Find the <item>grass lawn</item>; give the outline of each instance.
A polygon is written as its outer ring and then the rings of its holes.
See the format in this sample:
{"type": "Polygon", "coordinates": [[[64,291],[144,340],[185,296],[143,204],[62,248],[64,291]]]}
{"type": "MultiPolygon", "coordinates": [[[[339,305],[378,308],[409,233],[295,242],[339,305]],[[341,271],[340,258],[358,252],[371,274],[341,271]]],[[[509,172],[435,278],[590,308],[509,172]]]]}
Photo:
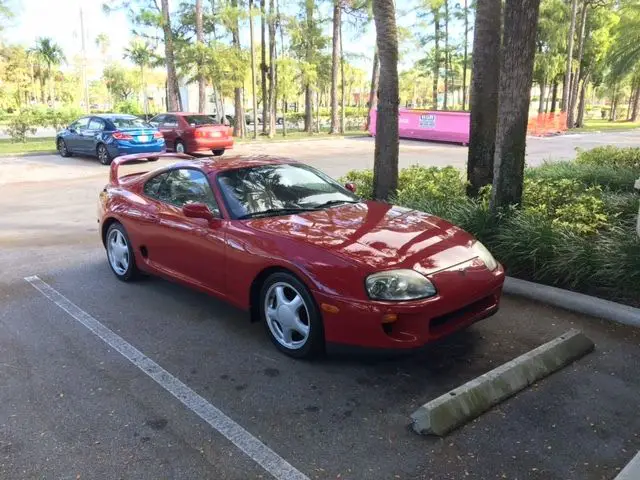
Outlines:
{"type": "Polygon", "coordinates": [[[56,150],[55,145],[55,137],[39,137],[37,138],[28,138],[24,144],[20,142],[14,143],[9,139],[0,139],[0,155],[11,155],[13,154],[18,155],[30,153],[45,152],[53,152],[56,150]]]}
{"type": "Polygon", "coordinates": [[[614,122],[606,120],[585,120],[585,128],[571,130],[571,132],[585,132],[608,131],[620,131],[638,128],[640,128],[640,122],[616,121],[614,122]]]}

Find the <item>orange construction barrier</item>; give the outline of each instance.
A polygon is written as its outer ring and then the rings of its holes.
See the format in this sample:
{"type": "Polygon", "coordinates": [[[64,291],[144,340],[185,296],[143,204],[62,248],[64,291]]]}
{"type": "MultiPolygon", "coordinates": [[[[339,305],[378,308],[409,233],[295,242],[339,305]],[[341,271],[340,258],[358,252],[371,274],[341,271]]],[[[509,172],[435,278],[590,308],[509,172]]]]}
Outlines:
{"type": "Polygon", "coordinates": [[[527,134],[534,136],[543,136],[556,135],[562,133],[567,130],[566,122],[567,118],[566,113],[541,113],[529,118],[527,129],[527,134]]]}

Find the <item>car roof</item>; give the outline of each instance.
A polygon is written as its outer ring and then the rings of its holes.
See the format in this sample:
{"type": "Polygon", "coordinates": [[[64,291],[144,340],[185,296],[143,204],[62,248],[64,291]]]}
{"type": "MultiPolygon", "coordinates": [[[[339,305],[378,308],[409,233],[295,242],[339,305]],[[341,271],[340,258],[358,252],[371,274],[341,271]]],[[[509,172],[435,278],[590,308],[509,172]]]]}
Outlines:
{"type": "Polygon", "coordinates": [[[296,163],[300,163],[295,160],[284,157],[278,157],[266,155],[239,155],[235,156],[225,156],[225,158],[217,157],[209,157],[183,161],[178,162],[166,168],[174,169],[177,168],[187,168],[189,167],[201,169],[208,175],[213,175],[222,172],[241,168],[254,167],[265,165],[278,165],[296,163]]]}
{"type": "Polygon", "coordinates": [[[164,112],[156,115],[156,116],[163,115],[188,116],[210,116],[212,115],[203,113],[185,112],[164,112]]]}
{"type": "Polygon", "coordinates": [[[102,114],[97,114],[85,115],[88,116],[101,118],[110,119],[114,119],[118,118],[123,119],[132,119],[139,118],[134,115],[126,114],[119,114],[115,113],[111,114],[107,113],[100,113],[102,114]]]}

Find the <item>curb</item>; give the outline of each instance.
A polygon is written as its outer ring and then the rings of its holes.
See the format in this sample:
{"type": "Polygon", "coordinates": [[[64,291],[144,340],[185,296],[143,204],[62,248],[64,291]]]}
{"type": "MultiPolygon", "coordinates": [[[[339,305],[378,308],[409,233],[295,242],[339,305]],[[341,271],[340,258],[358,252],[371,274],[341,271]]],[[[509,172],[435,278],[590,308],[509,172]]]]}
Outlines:
{"type": "Polygon", "coordinates": [[[511,277],[506,277],[503,291],[508,294],[520,296],[575,312],[640,328],[640,309],[610,301],[550,286],[535,283],[511,277]]]}
{"type": "Polygon", "coordinates": [[[418,408],[411,416],[413,430],[419,434],[427,434],[443,436],[532,384],[556,371],[593,350],[594,346],[593,342],[578,330],[572,329],[562,335],[478,377],[455,389],[448,392],[418,408]]]}
{"type": "Polygon", "coordinates": [[[615,478],[614,480],[636,480],[640,478],[640,452],[638,452],[624,468],[615,478]]]}

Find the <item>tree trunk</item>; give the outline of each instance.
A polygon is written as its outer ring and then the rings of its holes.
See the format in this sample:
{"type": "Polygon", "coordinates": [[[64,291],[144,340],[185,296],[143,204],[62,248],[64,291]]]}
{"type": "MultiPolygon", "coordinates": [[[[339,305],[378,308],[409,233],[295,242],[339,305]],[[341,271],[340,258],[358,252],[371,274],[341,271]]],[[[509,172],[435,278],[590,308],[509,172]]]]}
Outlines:
{"type": "MultiPolygon", "coordinates": [[[[202,0],[196,0],[195,7],[196,37],[196,43],[202,45],[204,42],[203,19],[202,0]]],[[[198,77],[198,112],[204,113],[206,108],[206,83],[204,75],[201,72],[198,77]]],[[[203,66],[199,66],[199,70],[201,70],[203,66]]]]}
{"type": "Polygon", "coordinates": [[[581,64],[583,57],[587,15],[588,7],[588,3],[585,2],[582,8],[579,38],[577,70],[573,78],[574,79],[571,85],[571,92],[569,100],[567,123],[568,128],[574,128],[575,124],[574,118],[574,114],[576,106],[580,80],[581,76],[580,69],[581,71],[581,64]]]}
{"type": "Polygon", "coordinates": [[[339,132],[338,91],[338,73],[340,57],[340,42],[341,6],[341,0],[334,0],[333,13],[333,26],[332,49],[331,94],[331,122],[329,134],[335,134],[339,132]]]}
{"type": "Polygon", "coordinates": [[[468,19],[469,14],[468,9],[468,0],[464,0],[464,39],[464,46],[463,69],[463,79],[462,106],[462,111],[466,110],[467,88],[467,79],[468,57],[468,32],[469,34],[468,19]]]}
{"type": "Polygon", "coordinates": [[[544,113],[545,101],[546,79],[540,83],[540,91],[539,102],[538,113],[540,114],[544,113]]]}
{"type": "Polygon", "coordinates": [[[167,104],[169,112],[177,111],[181,111],[182,109],[178,80],[176,71],[174,55],[173,34],[170,23],[169,6],[169,0],[161,0],[161,8],[163,20],[163,29],[165,49],[165,60],[167,72],[167,104]]]}
{"type": "Polygon", "coordinates": [[[496,134],[496,147],[494,165],[494,178],[490,208],[493,214],[510,205],[521,204],[525,161],[526,137],[535,51],[535,42],[539,11],[540,0],[507,0],[505,5],[503,44],[503,56],[500,71],[500,81],[498,119],[496,134]]]}
{"type": "Polygon", "coordinates": [[[577,8],[577,0],[571,0],[571,8],[570,27],[568,37],[568,49],[566,66],[562,92],[561,109],[562,112],[566,112],[568,107],[569,97],[569,90],[571,79],[572,62],[575,28],[577,8]]]}
{"type": "Polygon", "coordinates": [[[556,80],[555,79],[553,83],[552,98],[550,110],[551,114],[556,112],[557,101],[558,91],[558,81],[556,80]]]}
{"type": "Polygon", "coordinates": [[[472,57],[472,68],[470,100],[470,135],[467,168],[467,195],[472,196],[477,196],[481,188],[492,183],[498,106],[498,92],[500,65],[501,0],[477,0],[473,45],[476,53],[472,57]]]}
{"type": "Polygon", "coordinates": [[[448,0],[444,0],[444,9],[445,13],[444,16],[445,38],[445,43],[444,74],[444,91],[443,110],[448,110],[449,77],[449,64],[450,60],[449,43],[449,15],[448,0]]]}
{"type": "Polygon", "coordinates": [[[579,128],[583,128],[584,124],[585,102],[586,88],[588,84],[590,75],[588,71],[582,83],[580,91],[578,110],[576,125],[579,128]]]}
{"type": "Polygon", "coordinates": [[[269,37],[269,90],[268,94],[269,102],[269,138],[273,138],[276,132],[276,80],[275,76],[276,68],[276,37],[274,0],[269,0],[269,17],[268,21],[269,37]]]}
{"type": "MultiPolygon", "coordinates": [[[[304,127],[304,131],[308,133],[312,132],[313,115],[312,106],[313,106],[312,97],[313,92],[309,80],[305,78],[305,108],[304,127]]],[[[311,32],[313,27],[313,22],[314,0],[305,0],[307,32],[311,32]]],[[[307,42],[305,55],[305,59],[309,64],[312,59],[312,46],[310,42],[307,42]]]]}
{"type": "Polygon", "coordinates": [[[261,63],[260,67],[261,75],[262,115],[262,134],[267,135],[268,107],[268,102],[267,79],[268,67],[266,61],[267,46],[266,43],[266,27],[265,8],[266,0],[260,0],[261,22],[261,63]]]}
{"type": "Polygon", "coordinates": [[[341,112],[340,133],[343,134],[345,133],[345,105],[346,101],[345,92],[345,82],[344,67],[345,63],[344,54],[343,43],[342,26],[342,22],[340,22],[340,29],[339,33],[340,37],[340,65],[341,71],[340,75],[341,81],[341,112]]]}
{"type": "Polygon", "coordinates": [[[632,111],[631,120],[633,122],[637,122],[638,120],[639,109],[640,99],[640,80],[639,78],[636,82],[636,87],[634,95],[633,94],[634,99],[632,107],[632,111]]]}
{"type": "MultiPolygon", "coordinates": [[[[243,96],[244,98],[243,86],[236,86],[234,89],[234,108],[235,112],[234,119],[234,128],[233,135],[238,137],[245,138],[246,122],[244,112],[244,105],[243,96]]],[[[235,50],[239,53],[241,53],[241,46],[239,34],[239,24],[238,15],[235,15],[233,21],[231,30],[232,38],[232,44],[235,50]]],[[[231,7],[236,11],[238,7],[238,0],[231,0],[231,7]]]]}
{"type": "Polygon", "coordinates": [[[252,85],[253,130],[253,138],[256,139],[257,137],[257,118],[258,114],[257,110],[256,87],[255,57],[254,32],[254,28],[252,16],[253,0],[249,0],[249,16],[250,38],[251,69],[252,85]]]}
{"type": "Polygon", "coordinates": [[[377,107],[379,74],[380,74],[379,59],[377,50],[377,46],[374,52],[374,54],[372,74],[370,87],[369,98],[369,106],[365,129],[367,131],[369,131],[371,120],[371,114],[377,107]]]}
{"type": "Polygon", "coordinates": [[[616,117],[617,101],[617,84],[614,84],[612,90],[612,99],[610,112],[609,121],[615,121],[616,117]]]}
{"type": "Polygon", "coordinates": [[[436,110],[438,109],[438,86],[440,63],[439,36],[440,38],[440,24],[439,9],[433,11],[434,19],[434,31],[435,35],[434,39],[435,43],[434,52],[433,80],[432,87],[432,99],[433,109],[436,110]]]}
{"type": "Polygon", "coordinates": [[[376,41],[380,63],[380,71],[377,125],[375,142],[374,163],[373,197],[378,200],[386,201],[396,193],[398,180],[398,162],[399,148],[398,125],[399,92],[398,69],[398,41],[394,0],[373,0],[373,9],[376,32],[376,41]]]}

